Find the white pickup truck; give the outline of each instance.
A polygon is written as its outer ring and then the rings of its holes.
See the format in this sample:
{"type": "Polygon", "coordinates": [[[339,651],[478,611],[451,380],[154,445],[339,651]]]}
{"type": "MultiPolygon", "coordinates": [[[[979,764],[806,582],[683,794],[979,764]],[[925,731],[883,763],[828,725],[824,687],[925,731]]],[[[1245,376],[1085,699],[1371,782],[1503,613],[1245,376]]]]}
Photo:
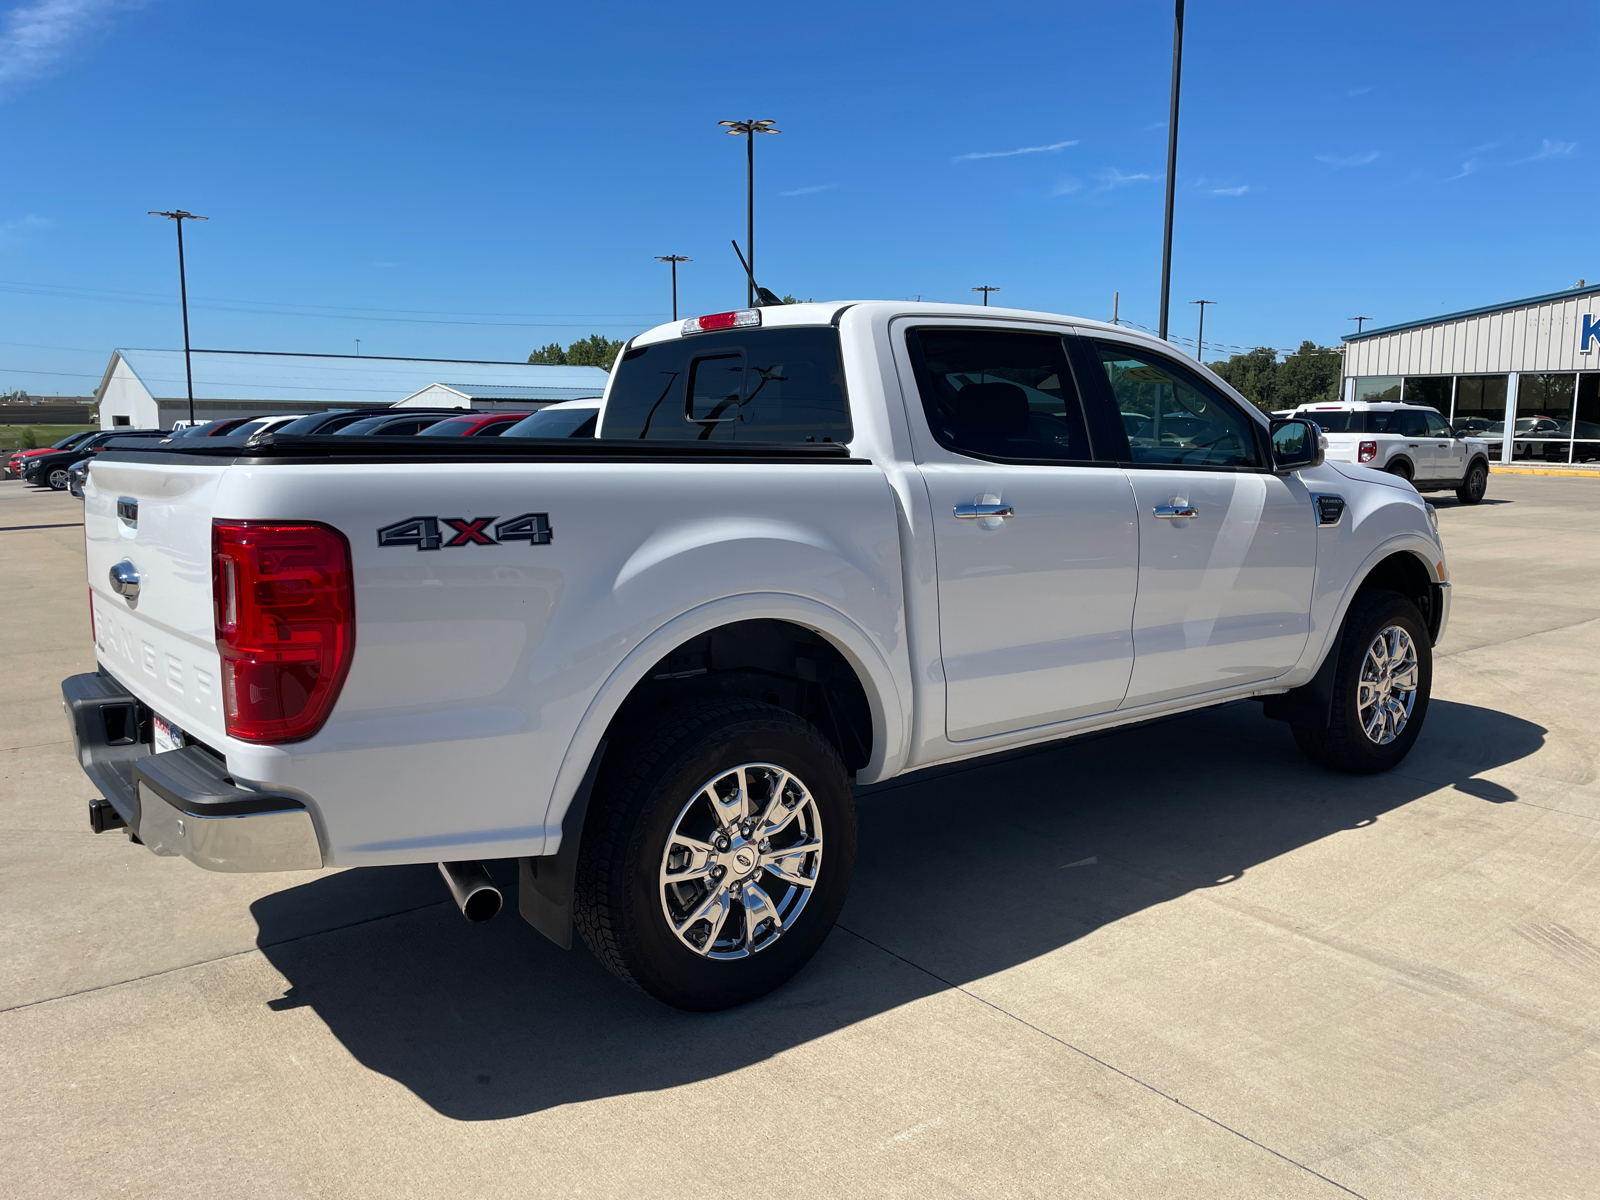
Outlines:
{"type": "MultiPolygon", "coordinates": [[[[1355,465],[1326,462],[1314,425],[1269,420],[1199,365],[1130,330],[1047,313],[926,304],[840,301],[716,314],[656,328],[629,341],[610,375],[597,439],[215,438],[96,458],[85,494],[87,562],[99,670],[62,684],[79,757],[105,799],[91,802],[91,822],[212,870],[252,872],[437,861],[465,915],[482,919],[500,906],[484,860],[517,861],[519,911],[563,946],[574,929],[617,977],[689,1010],[722,1008],[764,993],[799,971],[832,927],[852,878],[856,831],[852,785],[1244,698],[1260,698],[1316,763],[1351,772],[1383,771],[1409,752],[1428,709],[1432,648],[1447,622],[1449,583],[1432,512],[1407,482],[1355,465]]],[[[928,845],[931,870],[959,846],[928,845]]]]}

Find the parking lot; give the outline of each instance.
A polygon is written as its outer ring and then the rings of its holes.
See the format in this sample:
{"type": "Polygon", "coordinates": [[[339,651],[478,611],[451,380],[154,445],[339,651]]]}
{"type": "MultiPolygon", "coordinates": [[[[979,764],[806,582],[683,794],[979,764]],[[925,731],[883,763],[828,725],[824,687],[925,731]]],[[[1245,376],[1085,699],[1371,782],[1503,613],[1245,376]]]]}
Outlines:
{"type": "Polygon", "coordinates": [[[90,786],[75,762],[59,702],[59,679],[92,668],[77,500],[0,482],[0,611],[6,613],[0,782],[0,1192],[14,1196],[754,1196],[1588,1197],[1600,1175],[1600,815],[1594,722],[1600,707],[1600,479],[1495,475],[1481,507],[1434,496],[1451,561],[1455,603],[1424,734],[1399,771],[1365,779],[1322,774],[1249,702],[1083,742],[888,785],[861,798],[861,864],[840,928],[794,984],[751,1006],[711,1016],[677,1013],[619,985],[583,950],[559,951],[509,911],[483,928],[462,921],[432,866],[254,877],[211,874],[86,828],[90,786]]]}

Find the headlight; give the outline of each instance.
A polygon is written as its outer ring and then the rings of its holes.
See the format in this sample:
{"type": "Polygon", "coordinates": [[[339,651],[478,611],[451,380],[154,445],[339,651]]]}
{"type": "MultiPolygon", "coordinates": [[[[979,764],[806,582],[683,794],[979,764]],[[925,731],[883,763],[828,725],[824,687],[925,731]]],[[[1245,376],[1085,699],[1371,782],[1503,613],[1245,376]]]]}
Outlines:
{"type": "Polygon", "coordinates": [[[1439,537],[1439,527],[1437,515],[1435,507],[1430,503],[1426,503],[1425,507],[1430,524],[1437,540],[1439,537]]]}

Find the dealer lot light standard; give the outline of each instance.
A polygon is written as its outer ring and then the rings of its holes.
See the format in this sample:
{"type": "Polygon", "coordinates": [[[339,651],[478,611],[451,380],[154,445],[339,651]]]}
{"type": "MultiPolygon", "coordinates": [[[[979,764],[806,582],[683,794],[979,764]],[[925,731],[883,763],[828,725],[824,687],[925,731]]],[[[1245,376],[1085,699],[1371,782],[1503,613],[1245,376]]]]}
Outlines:
{"type": "Polygon", "coordinates": [[[174,221],[177,229],[177,242],[180,273],[180,298],[182,315],[188,407],[188,419],[192,425],[195,420],[189,329],[187,314],[186,285],[182,224],[184,220],[208,220],[208,218],[180,210],[168,211],[151,211],[147,215],[157,215],[174,221]]]}
{"type": "Polygon", "coordinates": [[[782,132],[774,128],[773,120],[747,120],[741,121],[723,120],[718,123],[727,129],[729,136],[744,135],[747,139],[747,236],[746,245],[747,307],[755,308],[756,298],[753,243],[753,138],[756,133],[776,135],[782,132]]]}
{"type": "Polygon", "coordinates": [[[671,264],[672,319],[676,321],[678,317],[677,266],[680,261],[684,263],[693,261],[692,259],[684,256],[674,254],[665,256],[655,256],[656,260],[671,264]]]}

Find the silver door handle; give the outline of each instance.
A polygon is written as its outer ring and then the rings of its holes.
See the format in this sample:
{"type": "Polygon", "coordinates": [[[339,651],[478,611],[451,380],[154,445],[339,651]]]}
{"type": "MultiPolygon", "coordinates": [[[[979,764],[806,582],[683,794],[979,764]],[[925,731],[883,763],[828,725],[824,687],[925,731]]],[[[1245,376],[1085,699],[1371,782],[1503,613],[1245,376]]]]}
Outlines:
{"type": "Polygon", "coordinates": [[[1156,506],[1153,510],[1153,516],[1162,519],[1168,519],[1189,518],[1198,516],[1198,508],[1185,502],[1178,504],[1156,506]]]}
{"type": "Polygon", "coordinates": [[[954,515],[958,518],[1009,517],[1014,516],[1014,509],[1010,504],[1000,503],[972,503],[968,504],[959,504],[954,507],[954,515]]]}

